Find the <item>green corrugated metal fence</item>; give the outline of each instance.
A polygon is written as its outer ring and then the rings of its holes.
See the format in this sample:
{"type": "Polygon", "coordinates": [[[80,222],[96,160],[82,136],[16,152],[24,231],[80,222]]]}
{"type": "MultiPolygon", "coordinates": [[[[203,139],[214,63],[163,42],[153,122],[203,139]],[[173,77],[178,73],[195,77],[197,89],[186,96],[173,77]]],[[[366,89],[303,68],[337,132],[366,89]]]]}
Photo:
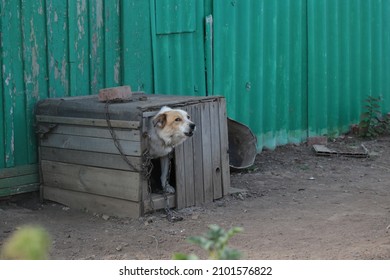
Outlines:
{"type": "Polygon", "coordinates": [[[151,16],[152,26],[153,58],[154,74],[154,92],[161,94],[188,95],[206,95],[205,71],[204,30],[204,5],[203,1],[195,0],[151,0],[151,14],[156,16],[151,16]]]}
{"type": "Polygon", "coordinates": [[[270,148],[290,142],[300,142],[307,137],[307,30],[306,0],[284,0],[270,1],[266,0],[232,1],[216,0],[214,4],[214,94],[221,94],[226,96],[229,116],[248,125],[258,137],[259,148],[266,146],[270,148]]]}
{"type": "Polygon", "coordinates": [[[83,95],[96,94],[100,88],[126,84],[130,84],[134,90],[153,91],[150,9],[149,1],[126,0],[98,1],[76,0],[39,0],[35,1],[21,0],[0,0],[0,47],[1,51],[0,62],[1,69],[0,92],[0,197],[37,189],[38,176],[36,140],[34,130],[34,106],[37,100],[50,97],[78,96],[83,95]]]}
{"type": "Polygon", "coordinates": [[[38,180],[37,151],[34,129],[34,106],[37,100],[49,97],[78,96],[97,93],[100,88],[128,84],[135,90],[178,95],[211,95],[220,94],[226,96],[229,116],[248,125],[257,136],[259,149],[287,143],[304,141],[307,137],[326,134],[331,136],[346,130],[350,124],[358,121],[366,95],[383,96],[383,111],[390,111],[390,0],[153,0],[98,0],[94,1],[82,0],[0,0],[0,70],[0,196],[36,189],[38,180]]]}
{"type": "Polygon", "coordinates": [[[309,136],[326,134],[331,135],[347,131],[351,123],[357,123],[363,108],[363,101],[368,95],[375,96],[383,96],[383,112],[390,112],[390,0],[384,0],[308,0],[308,60],[309,64],[308,85],[309,101],[308,106],[309,124],[309,136]]]}
{"type": "Polygon", "coordinates": [[[300,142],[309,136],[324,135],[334,136],[349,129],[350,124],[358,122],[363,106],[363,101],[367,95],[383,96],[383,112],[390,111],[390,0],[278,0],[272,1],[262,0],[232,1],[214,0],[214,94],[224,94],[227,98],[229,115],[251,127],[257,136],[259,147],[273,148],[277,145],[292,142],[300,142]]]}

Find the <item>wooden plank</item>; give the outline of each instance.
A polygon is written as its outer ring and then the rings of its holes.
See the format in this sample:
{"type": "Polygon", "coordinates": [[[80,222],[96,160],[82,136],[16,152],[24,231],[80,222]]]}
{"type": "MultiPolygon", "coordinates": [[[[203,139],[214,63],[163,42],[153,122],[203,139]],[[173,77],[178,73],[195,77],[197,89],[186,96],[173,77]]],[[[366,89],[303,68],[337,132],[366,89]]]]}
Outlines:
{"type": "Polygon", "coordinates": [[[181,145],[175,148],[175,161],[176,183],[176,193],[177,209],[181,209],[186,207],[186,187],[185,182],[186,184],[185,177],[186,176],[185,171],[184,164],[183,164],[185,160],[184,155],[184,149],[183,145],[181,145]]]}
{"type": "Polygon", "coordinates": [[[104,1],[104,18],[104,23],[105,29],[104,40],[105,50],[104,54],[105,60],[105,87],[113,87],[117,86],[122,85],[121,81],[122,79],[121,70],[121,52],[120,13],[120,9],[121,5],[120,0],[112,0],[110,1],[104,1]]]}
{"type": "MultiPolygon", "coordinates": [[[[100,153],[94,152],[75,150],[63,149],[57,148],[41,147],[40,152],[40,156],[41,160],[45,160],[62,162],[67,163],[74,163],[82,165],[114,169],[122,170],[127,171],[132,171],[131,167],[124,161],[120,155],[100,153]]],[[[127,158],[136,170],[141,170],[142,166],[142,157],[137,157],[127,156],[127,158]]]]}
{"type": "MultiPolygon", "coordinates": [[[[60,124],[53,129],[50,133],[70,135],[84,136],[88,137],[105,138],[112,139],[112,135],[107,127],[87,127],[83,126],[71,125],[60,124]]],[[[118,140],[122,140],[135,141],[140,141],[140,131],[136,129],[119,129],[115,128],[117,129],[113,129],[118,140]]]]}
{"type": "Polygon", "coordinates": [[[86,210],[90,212],[97,213],[126,218],[138,218],[140,215],[140,203],[114,198],[97,195],[62,189],[50,187],[45,185],[43,189],[43,198],[49,200],[54,201],[68,206],[75,209],[86,210]]]}
{"type": "Polygon", "coordinates": [[[22,39],[21,12],[21,5],[20,1],[15,2],[9,1],[2,1],[2,12],[1,19],[2,23],[1,44],[3,66],[2,70],[3,87],[3,91],[5,134],[5,167],[11,167],[28,163],[28,149],[26,125],[26,112],[25,108],[26,98],[24,87],[22,47],[21,45],[22,39]]]}
{"type": "MultiPolygon", "coordinates": [[[[163,195],[159,194],[152,194],[152,205],[150,199],[144,199],[143,202],[144,214],[147,213],[152,212],[156,210],[164,209],[166,204],[165,200],[163,195]]],[[[168,196],[167,194],[169,205],[172,209],[176,207],[175,195],[173,194],[169,194],[168,196]]]]}
{"type": "Polygon", "coordinates": [[[214,75],[213,77],[214,72],[213,68],[214,64],[214,60],[213,55],[214,49],[213,42],[214,44],[213,31],[213,15],[208,15],[205,19],[205,59],[206,73],[206,77],[207,95],[212,96],[213,96],[214,92],[214,75]]]}
{"type": "MultiPolygon", "coordinates": [[[[194,158],[193,149],[193,139],[191,138],[192,139],[188,139],[181,145],[183,145],[184,153],[184,160],[181,164],[185,165],[184,166],[185,174],[185,185],[186,203],[185,207],[195,206],[195,186],[194,182],[195,178],[194,169],[194,165],[193,156],[194,158]]],[[[191,115],[193,115],[192,108],[192,106],[188,106],[183,109],[185,110],[191,115]]]]}
{"type": "Polygon", "coordinates": [[[0,179],[5,178],[14,177],[31,174],[38,173],[38,164],[33,164],[31,165],[26,165],[10,168],[8,168],[0,170],[0,179]]]}
{"type": "Polygon", "coordinates": [[[140,181],[140,174],[136,172],[131,172],[93,167],[42,160],[41,164],[43,180],[44,185],[87,193],[119,198],[134,201],[139,201],[140,197],[139,187],[140,181]]]}
{"type": "Polygon", "coordinates": [[[104,76],[104,39],[105,33],[104,31],[103,0],[96,0],[94,1],[90,1],[88,6],[89,12],[89,34],[90,54],[89,58],[90,78],[90,94],[99,94],[99,89],[104,88],[105,81],[104,76]]]}
{"type": "Polygon", "coordinates": [[[202,134],[201,111],[201,105],[197,105],[193,107],[192,115],[191,117],[196,126],[197,127],[193,136],[193,153],[194,171],[195,177],[194,175],[195,189],[195,205],[198,206],[202,205],[204,202],[204,189],[203,170],[204,166],[203,159],[202,134]]]}
{"type": "Polygon", "coordinates": [[[152,46],[151,32],[145,32],[146,30],[150,31],[152,27],[151,24],[151,20],[154,16],[150,17],[151,11],[150,1],[133,1],[120,1],[121,27],[120,25],[121,35],[121,46],[120,50],[122,59],[122,63],[121,74],[123,78],[122,84],[126,84],[131,85],[133,91],[137,91],[154,92],[155,87],[154,82],[153,68],[155,61],[153,61],[152,52],[149,46],[152,46]]]}
{"type": "MultiPolygon", "coordinates": [[[[48,147],[70,149],[88,151],[99,152],[103,153],[120,154],[112,139],[97,138],[91,137],[76,136],[70,135],[52,134],[47,138],[42,138],[40,142],[41,146],[48,147]]],[[[120,140],[118,140],[122,148],[123,154],[130,156],[140,156],[141,154],[140,142],[120,140]]]]}
{"type": "MultiPolygon", "coordinates": [[[[151,194],[149,192],[152,190],[149,190],[149,183],[148,179],[143,177],[141,181],[140,187],[142,191],[141,192],[141,201],[143,201],[147,199],[149,199],[151,194]]],[[[143,116],[141,122],[142,120],[142,125],[141,129],[142,135],[146,135],[144,134],[147,133],[148,129],[148,124],[150,120],[150,119],[144,116],[143,116]]],[[[141,141],[141,148],[143,154],[147,149],[147,141],[141,141]]],[[[145,204],[141,204],[141,214],[145,214],[144,205],[145,204]]],[[[142,160],[142,164],[146,164],[145,161],[144,163],[145,159],[143,156],[141,159],[142,160]]],[[[145,166],[144,168],[149,168],[145,166]]]]}
{"type": "MultiPolygon", "coordinates": [[[[69,117],[51,116],[45,115],[37,115],[35,119],[39,122],[53,123],[60,124],[70,124],[75,125],[90,126],[107,127],[107,121],[104,119],[79,118],[69,117]]],[[[137,129],[138,129],[140,125],[138,121],[129,121],[115,120],[111,120],[111,126],[114,128],[137,129]]]]}
{"type": "MultiPolygon", "coordinates": [[[[49,91],[49,97],[53,98],[56,97],[62,97],[69,96],[69,41],[68,30],[69,26],[67,5],[69,1],[46,0],[46,9],[47,23],[46,27],[47,37],[47,51],[48,69],[49,91]]],[[[72,49],[75,46],[71,46],[72,49]]]]}
{"type": "Polygon", "coordinates": [[[214,102],[210,104],[210,114],[211,140],[212,161],[213,183],[213,199],[217,199],[222,197],[222,177],[221,156],[221,149],[220,145],[221,143],[220,134],[219,113],[218,102],[214,102]]]}
{"type": "Polygon", "coordinates": [[[229,150],[228,137],[227,117],[226,108],[226,101],[223,97],[219,101],[219,116],[220,132],[221,164],[222,186],[222,194],[223,196],[227,194],[230,187],[230,170],[229,159],[228,148],[229,150]]]}
{"type": "Polygon", "coordinates": [[[0,179],[0,189],[11,188],[9,187],[26,185],[30,184],[37,183],[39,182],[39,175],[38,173],[34,173],[34,174],[23,175],[16,177],[12,177],[0,179]]]}
{"type": "Polygon", "coordinates": [[[35,183],[36,184],[31,184],[19,186],[13,186],[6,188],[0,188],[0,197],[10,196],[13,195],[29,192],[38,191],[39,189],[39,184],[35,183]]]}
{"type": "Polygon", "coordinates": [[[88,95],[90,92],[90,83],[89,50],[89,29],[88,2],[84,0],[77,0],[75,1],[70,1],[68,5],[69,27],[69,67],[70,89],[70,96],[79,96],[88,95]]]}
{"type": "Polygon", "coordinates": [[[13,195],[30,192],[38,191],[39,189],[39,183],[32,183],[34,184],[29,184],[23,185],[13,186],[9,188],[9,195],[13,195]]]}
{"type": "Polygon", "coordinates": [[[210,108],[209,104],[204,103],[200,105],[202,109],[201,114],[201,120],[202,142],[202,148],[203,146],[202,152],[203,164],[204,198],[204,202],[209,202],[213,201],[214,196],[213,191],[213,180],[212,159],[212,155],[211,144],[212,146],[211,137],[211,131],[210,108]]]}
{"type": "Polygon", "coordinates": [[[22,42],[23,50],[24,76],[24,83],[26,99],[25,107],[26,113],[26,126],[25,128],[27,132],[28,153],[25,155],[28,163],[34,163],[38,161],[37,144],[35,130],[35,123],[34,112],[36,103],[39,99],[46,98],[48,93],[47,72],[46,35],[44,31],[46,27],[46,16],[44,12],[45,0],[29,1],[31,0],[22,0],[21,2],[22,12],[22,34],[23,38],[22,42]]]}

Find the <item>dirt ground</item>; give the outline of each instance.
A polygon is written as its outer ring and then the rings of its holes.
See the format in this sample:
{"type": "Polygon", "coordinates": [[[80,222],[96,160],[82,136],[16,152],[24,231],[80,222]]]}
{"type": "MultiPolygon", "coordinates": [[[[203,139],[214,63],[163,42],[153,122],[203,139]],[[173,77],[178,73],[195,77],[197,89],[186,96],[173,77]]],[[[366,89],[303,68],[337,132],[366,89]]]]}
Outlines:
{"type": "Polygon", "coordinates": [[[345,136],[329,142],[328,146],[344,151],[362,150],[362,142],[370,154],[370,158],[356,158],[341,156],[322,157],[316,156],[311,146],[305,144],[282,146],[273,151],[264,151],[257,156],[255,164],[252,168],[239,172],[231,172],[231,186],[245,190],[242,194],[228,195],[223,199],[201,207],[183,209],[178,212],[185,220],[171,224],[160,212],[138,219],[123,219],[96,215],[68,208],[52,202],[39,203],[36,195],[30,195],[21,200],[0,201],[0,244],[16,229],[25,224],[39,224],[46,228],[52,236],[51,259],[171,259],[174,252],[194,253],[204,258],[206,254],[202,250],[186,242],[187,237],[205,233],[209,224],[217,224],[226,229],[236,226],[244,227],[244,231],[231,239],[229,246],[242,251],[244,259],[390,259],[390,136],[371,140],[363,140],[345,136]]]}

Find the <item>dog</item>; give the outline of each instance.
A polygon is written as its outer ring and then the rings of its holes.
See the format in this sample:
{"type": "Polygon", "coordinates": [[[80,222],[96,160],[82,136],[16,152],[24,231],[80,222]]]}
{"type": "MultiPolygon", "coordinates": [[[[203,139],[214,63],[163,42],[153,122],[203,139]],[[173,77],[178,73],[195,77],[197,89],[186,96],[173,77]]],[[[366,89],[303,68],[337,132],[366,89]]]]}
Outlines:
{"type": "Polygon", "coordinates": [[[183,143],[187,139],[193,136],[196,127],[195,123],[190,120],[190,117],[186,111],[179,109],[173,109],[164,105],[160,110],[151,120],[148,133],[149,137],[148,145],[149,153],[152,158],[160,158],[161,171],[161,175],[160,179],[162,188],[165,193],[175,193],[175,189],[169,184],[168,177],[170,160],[168,155],[172,152],[175,147],[183,143]]]}

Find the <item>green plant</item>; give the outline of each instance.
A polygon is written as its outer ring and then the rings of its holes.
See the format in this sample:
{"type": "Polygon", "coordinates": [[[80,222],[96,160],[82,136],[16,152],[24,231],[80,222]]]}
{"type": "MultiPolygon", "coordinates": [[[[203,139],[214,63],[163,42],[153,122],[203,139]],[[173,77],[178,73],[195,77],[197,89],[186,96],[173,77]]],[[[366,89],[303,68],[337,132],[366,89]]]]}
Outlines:
{"type": "Polygon", "coordinates": [[[364,100],[365,104],[364,106],[365,110],[361,115],[360,119],[359,128],[359,135],[362,137],[371,137],[373,138],[386,133],[390,131],[390,120],[387,115],[383,116],[381,109],[381,102],[383,101],[381,97],[376,97],[370,96],[364,100]]]}
{"type": "MultiPolygon", "coordinates": [[[[227,246],[229,239],[238,233],[242,232],[243,229],[239,227],[234,227],[227,231],[226,231],[217,225],[210,225],[209,230],[205,235],[201,236],[194,236],[187,239],[188,242],[199,246],[203,249],[207,251],[209,259],[222,260],[235,260],[240,258],[241,254],[238,250],[232,249],[227,246]]],[[[193,254],[188,255],[181,253],[176,253],[173,258],[176,260],[195,260],[199,258],[193,254]]]]}
{"type": "Polygon", "coordinates": [[[17,260],[44,260],[49,258],[49,251],[51,243],[50,237],[46,230],[40,227],[34,226],[26,226],[19,229],[10,236],[6,241],[1,250],[0,259],[17,260]]]}

